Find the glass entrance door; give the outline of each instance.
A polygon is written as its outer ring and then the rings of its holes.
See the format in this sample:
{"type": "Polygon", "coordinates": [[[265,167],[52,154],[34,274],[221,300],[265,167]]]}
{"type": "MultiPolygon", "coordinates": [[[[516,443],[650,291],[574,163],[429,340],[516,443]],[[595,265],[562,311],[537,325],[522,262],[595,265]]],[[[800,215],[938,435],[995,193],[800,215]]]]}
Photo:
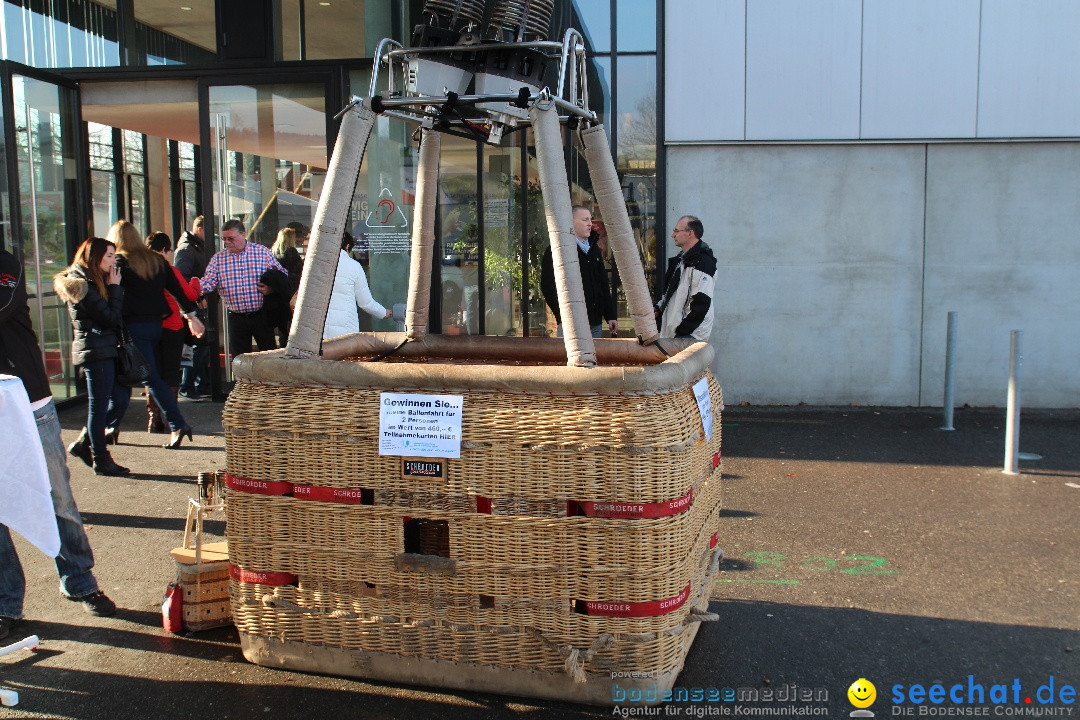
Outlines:
{"type": "Polygon", "coordinates": [[[442,141],[437,232],[441,242],[439,276],[441,290],[435,298],[439,303],[441,325],[436,329],[447,334],[478,334],[512,336],[546,336],[543,299],[539,287],[540,257],[546,245],[546,224],[534,161],[528,162],[530,149],[525,146],[530,136],[521,132],[505,137],[500,147],[447,135],[442,141]]]}
{"type": "MultiPolygon", "coordinates": [[[[311,226],[328,165],[327,140],[327,109],[328,81],[254,84],[216,81],[205,86],[202,121],[209,134],[206,138],[203,170],[204,192],[210,195],[212,215],[207,217],[207,238],[218,251],[221,228],[227,220],[240,220],[246,229],[248,241],[272,247],[279,231],[290,224],[303,226],[297,234],[297,241],[303,243],[311,226]]],[[[223,349],[229,348],[227,323],[221,317],[223,349]]],[[[231,380],[231,357],[225,357],[226,380],[231,380]]]]}
{"type": "Polygon", "coordinates": [[[214,218],[218,229],[225,220],[238,219],[245,223],[249,240],[271,246],[279,229],[291,222],[299,222],[310,228],[327,165],[326,85],[322,83],[289,83],[285,84],[209,86],[210,168],[214,218]]]}
{"type": "Polygon", "coordinates": [[[75,249],[84,236],[81,179],[87,175],[79,171],[78,128],[80,122],[78,90],[75,86],[57,77],[12,63],[3,63],[1,75],[4,99],[3,127],[6,165],[9,170],[4,210],[0,210],[0,221],[4,221],[3,244],[22,259],[32,318],[54,397],[58,400],[70,398],[83,390],[76,382],[75,368],[70,364],[71,325],[64,303],[59,301],[52,289],[52,277],[67,266],[75,249]]]}

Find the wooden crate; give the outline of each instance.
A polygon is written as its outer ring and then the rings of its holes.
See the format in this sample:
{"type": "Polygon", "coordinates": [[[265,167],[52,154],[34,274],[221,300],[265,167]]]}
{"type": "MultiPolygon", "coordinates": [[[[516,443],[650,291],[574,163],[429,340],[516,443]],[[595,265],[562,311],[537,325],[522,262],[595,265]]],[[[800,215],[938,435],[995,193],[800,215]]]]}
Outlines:
{"type": "Polygon", "coordinates": [[[201,562],[195,563],[195,548],[175,548],[171,553],[177,565],[177,572],[183,592],[183,623],[186,630],[196,631],[229,625],[232,621],[231,605],[229,594],[229,580],[227,542],[203,544],[201,551],[201,562]]]}
{"type": "MultiPolygon", "coordinates": [[[[232,624],[231,604],[229,597],[195,604],[184,604],[183,611],[183,623],[186,630],[193,631],[198,631],[226,626],[232,624]]],[[[225,584],[227,590],[227,580],[225,584]]]]}

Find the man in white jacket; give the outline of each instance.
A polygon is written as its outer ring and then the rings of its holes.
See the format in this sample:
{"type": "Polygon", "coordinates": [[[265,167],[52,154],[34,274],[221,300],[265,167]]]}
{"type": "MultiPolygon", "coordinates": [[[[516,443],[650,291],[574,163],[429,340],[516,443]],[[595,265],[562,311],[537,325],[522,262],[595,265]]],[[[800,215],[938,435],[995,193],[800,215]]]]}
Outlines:
{"type": "Polygon", "coordinates": [[[676,257],[669,260],[665,283],[665,293],[655,312],[660,320],[660,335],[664,338],[684,338],[708,341],[711,333],[714,313],[713,298],[717,262],[710,247],[702,239],[703,225],[697,217],[687,215],[679,218],[672,233],[673,241],[680,251],[676,257]]]}
{"type": "Polygon", "coordinates": [[[356,241],[345,231],[342,241],[339,260],[324,327],[323,339],[359,332],[359,318],[357,312],[357,307],[376,318],[382,319],[391,317],[392,310],[386,308],[372,297],[365,272],[361,264],[348,255],[356,241]]]}

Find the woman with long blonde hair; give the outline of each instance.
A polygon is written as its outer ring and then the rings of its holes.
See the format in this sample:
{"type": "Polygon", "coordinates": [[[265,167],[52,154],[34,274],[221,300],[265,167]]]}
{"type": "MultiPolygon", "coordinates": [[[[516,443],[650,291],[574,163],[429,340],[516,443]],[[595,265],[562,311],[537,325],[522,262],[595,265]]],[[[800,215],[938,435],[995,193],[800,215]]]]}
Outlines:
{"type": "Polygon", "coordinates": [[[303,268],[303,261],[297,248],[297,234],[295,229],[287,226],[279,230],[276,239],[271,248],[272,253],[287,272],[289,280],[296,290],[299,286],[299,282],[303,268]]]}
{"type": "MultiPolygon", "coordinates": [[[[177,303],[169,293],[165,291],[164,296],[170,310],[169,316],[162,320],[162,335],[157,347],[155,359],[161,378],[170,386],[174,399],[178,398],[181,379],[181,359],[185,339],[184,322],[177,303]]],[[[190,301],[195,302],[200,294],[199,278],[192,278],[190,282],[184,278],[179,269],[172,265],[173,252],[171,238],[164,232],[159,231],[151,233],[144,242],[149,248],[164,258],[190,301]]],[[[148,433],[163,433],[167,432],[163,414],[151,397],[147,395],[148,425],[148,433]]]]}
{"type": "Polygon", "coordinates": [[[124,290],[120,285],[120,271],[116,265],[114,244],[98,237],[91,237],[80,245],[71,266],[54,277],[54,288],[58,297],[67,304],[73,327],[72,362],[83,369],[89,397],[87,423],[77,439],[67,450],[93,468],[96,474],[113,476],[126,475],[130,470],[115,463],[108,450],[105,432],[108,417],[116,413],[127,394],[127,388],[118,388],[115,382],[118,337],[122,322],[124,290]]]}
{"type": "MultiPolygon", "coordinates": [[[[150,377],[144,384],[151,397],[164,414],[172,435],[164,447],[179,448],[185,435],[193,441],[193,431],[184,418],[168,384],[162,379],[155,361],[155,349],[161,339],[162,321],[170,312],[163,293],[168,290],[179,305],[193,335],[200,337],[204,329],[195,312],[195,305],[187,296],[165,259],[145,245],[140,234],[130,222],[120,219],[109,229],[108,239],[115,243],[121,272],[121,285],[125,290],[123,313],[125,325],[133,341],[145,357],[150,368],[150,377]]],[[[128,393],[118,416],[110,426],[114,437],[130,397],[128,393]]]]}

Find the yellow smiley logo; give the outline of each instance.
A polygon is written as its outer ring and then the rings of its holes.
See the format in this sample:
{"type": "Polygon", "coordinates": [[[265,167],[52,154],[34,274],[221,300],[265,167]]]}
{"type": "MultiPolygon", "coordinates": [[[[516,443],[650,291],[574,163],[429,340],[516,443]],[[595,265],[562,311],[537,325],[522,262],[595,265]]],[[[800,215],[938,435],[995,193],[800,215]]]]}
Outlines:
{"type": "Polygon", "coordinates": [[[864,678],[860,678],[851,685],[848,690],[848,698],[852,705],[857,708],[866,708],[873,704],[876,698],[876,688],[872,683],[864,678]]]}

